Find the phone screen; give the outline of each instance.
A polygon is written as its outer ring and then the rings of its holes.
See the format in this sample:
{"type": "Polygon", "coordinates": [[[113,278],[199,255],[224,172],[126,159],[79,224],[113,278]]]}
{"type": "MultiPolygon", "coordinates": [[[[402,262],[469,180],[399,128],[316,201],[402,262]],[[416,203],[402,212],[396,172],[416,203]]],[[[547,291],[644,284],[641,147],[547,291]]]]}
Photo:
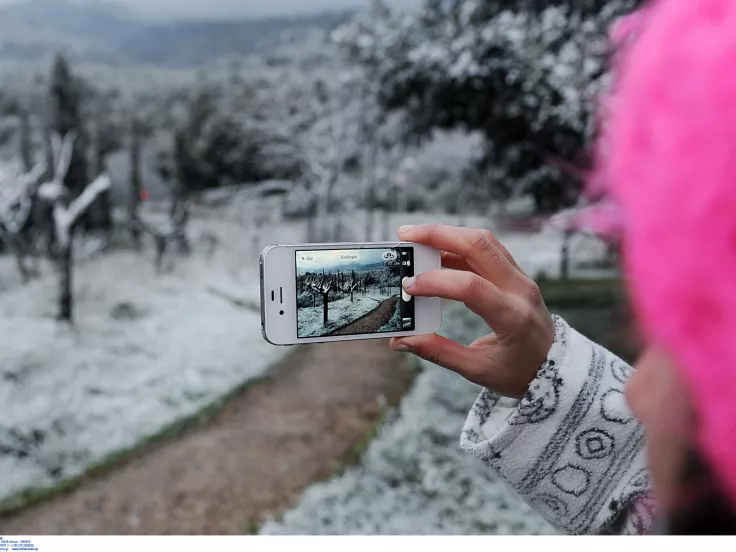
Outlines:
{"type": "Polygon", "coordinates": [[[402,280],[414,275],[414,249],[410,247],[392,248],[368,248],[341,250],[296,251],[297,338],[305,338],[414,331],[415,327],[415,308],[414,299],[402,294],[402,280]]]}

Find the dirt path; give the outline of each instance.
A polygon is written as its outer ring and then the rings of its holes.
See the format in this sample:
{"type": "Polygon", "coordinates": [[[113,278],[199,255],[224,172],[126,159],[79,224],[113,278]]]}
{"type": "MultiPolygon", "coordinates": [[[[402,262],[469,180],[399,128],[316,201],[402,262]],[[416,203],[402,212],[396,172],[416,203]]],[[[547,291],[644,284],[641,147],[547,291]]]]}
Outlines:
{"type": "Polygon", "coordinates": [[[381,302],[378,307],[350,324],[330,333],[331,336],[352,335],[377,332],[380,328],[388,323],[394,313],[396,304],[399,298],[395,297],[381,302]]]}
{"type": "Polygon", "coordinates": [[[95,479],[89,479],[74,492],[0,521],[0,534],[241,534],[292,505],[310,483],[328,477],[352,458],[380,420],[386,404],[395,406],[411,384],[414,369],[407,358],[391,352],[384,340],[298,347],[274,370],[271,376],[234,399],[215,419],[172,440],[143,451],[121,468],[95,479]]]}

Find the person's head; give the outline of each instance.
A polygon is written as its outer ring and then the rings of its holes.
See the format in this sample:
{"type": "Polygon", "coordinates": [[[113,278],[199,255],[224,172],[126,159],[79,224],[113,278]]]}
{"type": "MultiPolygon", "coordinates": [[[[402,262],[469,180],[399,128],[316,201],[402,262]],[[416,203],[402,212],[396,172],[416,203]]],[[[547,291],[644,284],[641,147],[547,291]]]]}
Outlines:
{"type": "Polygon", "coordinates": [[[596,182],[602,182],[621,215],[622,244],[625,272],[638,321],[649,346],[627,388],[628,403],[647,429],[649,463],[660,510],[674,520],[670,529],[675,532],[690,531],[719,532],[719,525],[683,525],[706,507],[714,511],[704,521],[721,523],[736,533],[736,310],[736,4],[733,0],[655,0],[624,25],[628,39],[615,66],[615,86],[606,104],[605,155],[600,155],[596,182]]]}
{"type": "Polygon", "coordinates": [[[648,461],[662,526],[661,531],[680,534],[736,534],[736,510],[720,483],[698,449],[698,421],[696,408],[676,363],[671,356],[656,347],[648,348],[638,361],[626,389],[627,402],[635,415],[645,426],[647,434],[646,442],[648,461]]]}

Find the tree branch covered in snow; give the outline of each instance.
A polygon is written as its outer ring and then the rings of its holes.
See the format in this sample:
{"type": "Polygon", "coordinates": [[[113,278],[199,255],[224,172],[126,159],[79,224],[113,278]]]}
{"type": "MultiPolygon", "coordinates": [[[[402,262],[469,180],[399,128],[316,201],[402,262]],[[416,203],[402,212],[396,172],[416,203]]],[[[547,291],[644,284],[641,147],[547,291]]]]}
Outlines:
{"type": "Polygon", "coordinates": [[[297,160],[306,189],[309,193],[311,213],[322,225],[317,235],[310,236],[310,240],[328,240],[333,237],[329,224],[336,193],[342,182],[349,164],[360,157],[361,104],[356,75],[349,72],[338,72],[338,79],[330,80],[318,79],[287,83],[272,98],[271,111],[267,124],[279,148],[278,155],[285,155],[297,160]]]}
{"type": "Polygon", "coordinates": [[[33,213],[38,201],[37,193],[39,182],[46,172],[46,167],[44,163],[38,163],[27,172],[23,170],[22,165],[5,165],[0,167],[0,241],[4,242],[16,258],[16,263],[22,280],[25,284],[33,277],[40,275],[38,268],[38,256],[37,229],[32,228],[33,224],[33,213]],[[36,267],[28,267],[25,260],[30,256],[34,259],[36,267]]]}
{"type": "Polygon", "coordinates": [[[53,205],[53,215],[55,227],[55,236],[62,248],[69,247],[71,240],[71,230],[74,225],[101,193],[109,189],[111,182],[107,175],[101,175],[88,185],[78,197],[72,201],[68,203],[69,190],[65,187],[64,182],[71,160],[76,134],[68,133],[62,141],[56,133],[52,137],[52,143],[58,160],[55,171],[54,178],[49,182],[42,184],[39,189],[39,196],[53,205]]]}
{"type": "Polygon", "coordinates": [[[19,233],[26,223],[31,213],[33,195],[36,191],[39,181],[44,175],[46,168],[44,164],[37,164],[28,172],[22,172],[19,166],[15,166],[0,168],[0,225],[9,233],[19,233]]]}

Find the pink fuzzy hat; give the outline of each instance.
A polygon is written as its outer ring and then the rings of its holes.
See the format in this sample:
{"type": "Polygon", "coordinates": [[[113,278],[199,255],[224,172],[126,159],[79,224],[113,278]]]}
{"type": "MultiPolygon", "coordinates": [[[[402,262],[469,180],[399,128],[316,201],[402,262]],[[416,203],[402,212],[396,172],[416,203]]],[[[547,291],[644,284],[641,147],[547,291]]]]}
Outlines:
{"type": "Polygon", "coordinates": [[[615,88],[606,102],[605,155],[599,155],[597,181],[605,182],[608,195],[620,211],[624,262],[633,301],[647,338],[675,356],[689,387],[700,420],[699,447],[736,505],[736,0],[655,0],[620,26],[613,39],[627,39],[616,65],[615,88]]]}

